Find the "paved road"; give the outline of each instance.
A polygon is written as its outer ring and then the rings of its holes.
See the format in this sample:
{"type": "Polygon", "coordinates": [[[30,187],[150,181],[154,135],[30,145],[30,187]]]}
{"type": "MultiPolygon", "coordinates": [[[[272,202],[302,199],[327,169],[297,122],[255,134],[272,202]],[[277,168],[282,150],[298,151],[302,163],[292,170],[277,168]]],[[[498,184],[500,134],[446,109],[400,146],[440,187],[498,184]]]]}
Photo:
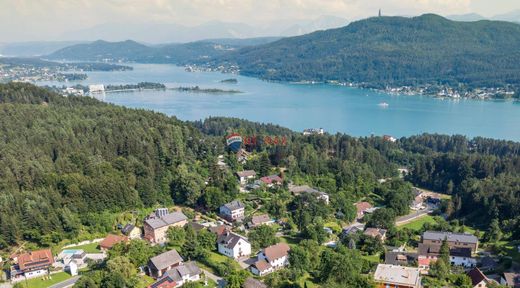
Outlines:
{"type": "Polygon", "coordinates": [[[223,278],[216,275],[207,270],[203,269],[200,269],[203,271],[207,278],[208,278],[216,282],[219,288],[224,288],[226,284],[226,282],[223,278]]]}
{"type": "Polygon", "coordinates": [[[75,276],[66,280],[51,286],[48,288],[65,288],[73,286],[78,280],[79,280],[80,276],[75,276]]]}
{"type": "Polygon", "coordinates": [[[396,219],[396,226],[404,225],[405,224],[413,220],[424,216],[432,212],[435,209],[429,208],[422,210],[403,216],[400,217],[396,219]]]}

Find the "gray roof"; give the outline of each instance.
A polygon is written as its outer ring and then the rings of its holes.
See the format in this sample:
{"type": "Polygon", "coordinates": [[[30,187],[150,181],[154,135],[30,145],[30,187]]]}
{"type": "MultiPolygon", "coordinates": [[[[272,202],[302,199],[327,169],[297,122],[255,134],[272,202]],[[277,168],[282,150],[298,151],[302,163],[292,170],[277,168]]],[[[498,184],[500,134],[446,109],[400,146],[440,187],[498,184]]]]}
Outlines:
{"type": "Polygon", "coordinates": [[[246,208],[245,207],[242,202],[241,202],[238,200],[234,200],[234,201],[227,203],[222,206],[224,206],[230,210],[232,211],[235,210],[242,208],[246,208]]]}
{"type": "Polygon", "coordinates": [[[431,231],[425,231],[422,236],[424,240],[438,240],[442,241],[446,239],[447,239],[448,242],[457,242],[468,243],[477,244],[479,239],[475,236],[471,234],[467,234],[447,232],[431,231]]]}
{"type": "Polygon", "coordinates": [[[183,260],[182,258],[175,249],[166,252],[158,255],[150,259],[150,264],[152,264],[157,270],[161,270],[169,267],[175,264],[182,262],[183,260]]]}
{"type": "Polygon", "coordinates": [[[408,265],[412,263],[416,260],[418,256],[417,253],[413,252],[400,252],[389,251],[385,253],[385,264],[398,265],[408,265]]]}
{"type": "Polygon", "coordinates": [[[201,269],[192,261],[190,261],[174,268],[165,272],[164,277],[168,277],[177,282],[181,281],[184,275],[185,276],[191,277],[192,276],[201,274],[201,269]]]}
{"type": "Polygon", "coordinates": [[[128,234],[137,226],[135,226],[131,224],[127,224],[121,231],[123,234],[128,236],[128,234]]]}
{"type": "MultiPolygon", "coordinates": [[[[420,243],[418,245],[418,255],[425,256],[439,256],[441,253],[441,245],[435,245],[437,244],[432,245],[420,243]]],[[[450,253],[449,251],[450,256],[461,257],[466,257],[471,258],[472,255],[472,251],[470,247],[466,248],[452,247],[454,248],[450,248],[450,253]]]]}
{"type": "Polygon", "coordinates": [[[154,229],[174,224],[189,219],[181,212],[175,212],[164,215],[163,217],[144,220],[146,221],[144,222],[154,229]]]}
{"type": "Polygon", "coordinates": [[[245,281],[243,285],[244,288],[267,288],[267,285],[258,280],[255,279],[251,277],[248,277],[245,281]]]}
{"type": "Polygon", "coordinates": [[[253,170],[243,170],[245,171],[240,171],[236,173],[239,177],[245,177],[256,176],[256,172],[253,170]]]}
{"type": "Polygon", "coordinates": [[[244,237],[238,234],[231,232],[227,232],[220,235],[217,240],[217,243],[225,245],[228,249],[233,249],[234,246],[238,243],[240,239],[242,239],[246,241],[248,240],[244,237]]]}
{"type": "Polygon", "coordinates": [[[293,186],[289,188],[289,191],[296,195],[304,193],[316,194],[321,195],[329,195],[326,193],[310,187],[311,186],[306,185],[302,185],[300,186],[293,186]]]}

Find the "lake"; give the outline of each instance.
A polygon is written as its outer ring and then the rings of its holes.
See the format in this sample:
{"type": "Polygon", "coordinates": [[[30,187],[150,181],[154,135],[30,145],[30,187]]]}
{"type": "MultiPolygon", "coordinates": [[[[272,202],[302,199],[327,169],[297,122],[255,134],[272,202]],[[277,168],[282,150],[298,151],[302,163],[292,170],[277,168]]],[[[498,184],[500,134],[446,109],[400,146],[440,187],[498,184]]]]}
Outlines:
{"type": "MultiPolygon", "coordinates": [[[[235,89],[245,92],[238,94],[208,94],[174,91],[175,90],[107,93],[104,101],[135,108],[144,108],[175,116],[182,120],[198,120],[213,116],[237,117],[254,121],[275,123],[299,131],[308,128],[323,128],[330,133],[341,132],[356,136],[381,135],[386,134],[398,137],[423,133],[462,134],[472,137],[479,136],[520,141],[520,103],[511,101],[486,101],[463,99],[458,100],[440,99],[427,96],[392,95],[363,89],[322,84],[306,84],[274,83],[248,77],[212,72],[185,72],[184,68],[171,65],[132,64],[134,71],[108,72],[88,72],[89,79],[68,84],[133,84],[144,81],[164,83],[167,87],[194,86],[205,88],[235,89]],[[229,78],[237,78],[238,84],[220,83],[220,81],[229,78]],[[386,108],[378,104],[383,102],[389,103],[386,108]]],[[[64,85],[62,83],[39,83],[44,84],[64,85]]]]}

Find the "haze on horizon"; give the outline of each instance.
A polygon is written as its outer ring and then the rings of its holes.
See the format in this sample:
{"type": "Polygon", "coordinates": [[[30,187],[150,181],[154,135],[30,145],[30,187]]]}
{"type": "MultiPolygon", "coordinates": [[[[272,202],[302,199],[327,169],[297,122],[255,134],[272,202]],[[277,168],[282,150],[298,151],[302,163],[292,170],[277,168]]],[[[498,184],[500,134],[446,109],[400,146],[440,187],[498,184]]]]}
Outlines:
{"type": "Polygon", "coordinates": [[[380,8],[384,15],[399,15],[412,16],[427,13],[434,13],[446,16],[450,15],[477,14],[490,19],[503,19],[520,22],[520,1],[513,0],[370,0],[206,0],[0,0],[0,42],[87,40],[102,39],[112,41],[130,39],[147,42],[183,42],[204,39],[210,36],[243,38],[265,36],[288,36],[306,33],[316,30],[342,26],[351,21],[377,15],[380,8]]]}

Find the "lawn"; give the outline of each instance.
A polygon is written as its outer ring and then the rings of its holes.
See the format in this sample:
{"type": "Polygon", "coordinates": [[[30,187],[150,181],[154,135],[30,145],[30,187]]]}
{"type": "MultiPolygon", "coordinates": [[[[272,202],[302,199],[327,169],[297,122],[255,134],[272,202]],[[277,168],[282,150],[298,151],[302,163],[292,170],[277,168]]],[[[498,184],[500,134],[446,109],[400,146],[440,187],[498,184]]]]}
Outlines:
{"type": "Polygon", "coordinates": [[[142,281],[138,284],[138,288],[145,288],[149,286],[150,285],[155,282],[154,279],[149,276],[145,275],[141,276],[140,277],[142,281]]]}
{"type": "Polygon", "coordinates": [[[101,251],[99,248],[99,243],[91,243],[89,244],[75,246],[67,248],[67,249],[74,250],[78,250],[80,249],[85,251],[85,253],[101,253],[101,251]]]}
{"type": "Polygon", "coordinates": [[[408,228],[408,229],[416,231],[421,229],[425,223],[429,223],[432,224],[436,223],[435,219],[430,215],[426,215],[419,218],[412,220],[412,221],[398,227],[398,229],[408,228]]]}
{"type": "Polygon", "coordinates": [[[508,256],[512,257],[513,261],[518,262],[520,262],[520,253],[517,248],[520,244],[520,240],[516,240],[512,241],[500,241],[495,245],[497,252],[501,252],[508,256]]]}
{"type": "Polygon", "coordinates": [[[28,279],[30,280],[20,282],[20,283],[22,287],[31,288],[45,288],[66,280],[72,277],[71,275],[65,272],[58,272],[60,273],[51,274],[51,279],[48,278],[48,276],[38,278],[28,279]]]}
{"type": "Polygon", "coordinates": [[[362,255],[361,257],[366,260],[367,260],[372,263],[376,263],[376,264],[380,262],[380,256],[379,254],[375,254],[373,255],[362,255]]]}

